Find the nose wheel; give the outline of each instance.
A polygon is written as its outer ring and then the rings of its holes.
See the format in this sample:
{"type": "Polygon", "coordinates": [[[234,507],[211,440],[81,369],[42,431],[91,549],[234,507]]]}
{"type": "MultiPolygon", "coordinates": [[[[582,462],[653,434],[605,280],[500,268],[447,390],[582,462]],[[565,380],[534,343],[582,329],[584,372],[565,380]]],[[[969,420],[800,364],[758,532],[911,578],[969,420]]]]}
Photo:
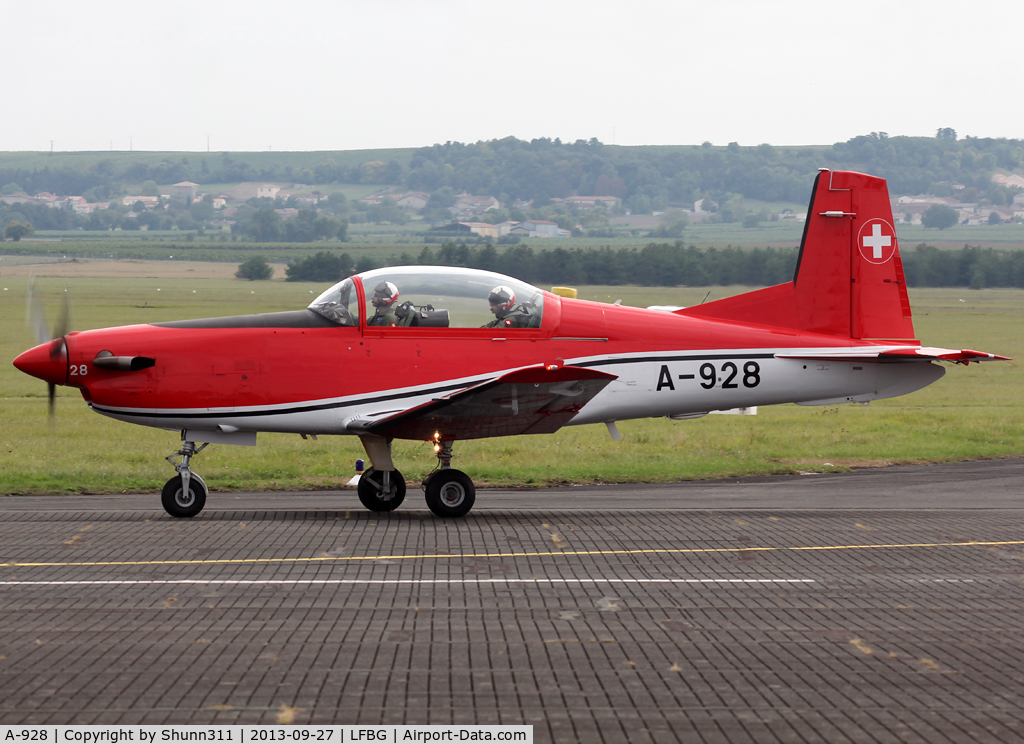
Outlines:
{"type": "Polygon", "coordinates": [[[178,475],[170,479],[163,488],[161,498],[161,503],[166,512],[176,518],[189,518],[198,514],[204,508],[208,491],[206,485],[199,476],[193,473],[186,488],[183,483],[182,475],[178,475]]]}
{"type": "Polygon", "coordinates": [[[204,507],[208,493],[207,486],[200,476],[192,472],[189,465],[191,458],[207,447],[207,442],[198,447],[191,441],[184,441],[180,450],[165,459],[173,465],[178,474],[167,481],[162,490],[161,503],[167,514],[177,518],[190,518],[200,513],[204,507]],[[180,463],[174,460],[178,455],[182,458],[180,463]]]}

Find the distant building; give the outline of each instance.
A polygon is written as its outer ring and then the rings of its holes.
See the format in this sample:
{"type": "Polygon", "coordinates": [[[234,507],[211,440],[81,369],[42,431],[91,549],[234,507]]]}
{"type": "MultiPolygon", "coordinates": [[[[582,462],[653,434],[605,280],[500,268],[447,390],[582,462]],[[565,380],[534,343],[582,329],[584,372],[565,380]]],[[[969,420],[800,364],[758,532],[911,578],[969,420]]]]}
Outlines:
{"type": "Polygon", "coordinates": [[[488,223],[466,222],[454,222],[432,228],[433,231],[476,234],[485,237],[490,237],[497,238],[502,234],[498,225],[488,223]]]}
{"type": "Polygon", "coordinates": [[[132,195],[130,196],[126,196],[122,201],[123,206],[131,207],[137,202],[142,202],[147,210],[153,210],[159,203],[159,197],[153,196],[148,196],[132,195]]]}
{"type": "Polygon", "coordinates": [[[489,210],[502,208],[500,203],[494,196],[475,196],[464,193],[457,196],[454,206],[450,207],[449,210],[456,219],[463,219],[482,214],[489,210]]]}
{"type": "Polygon", "coordinates": [[[257,187],[256,198],[266,198],[275,199],[281,188],[271,184],[262,184],[257,187]]]}
{"type": "Polygon", "coordinates": [[[418,192],[414,191],[396,195],[392,197],[399,207],[409,209],[423,209],[427,204],[429,200],[429,195],[423,192],[418,192]]]}
{"type": "Polygon", "coordinates": [[[1017,187],[1024,188],[1024,177],[1014,174],[1007,175],[999,174],[992,175],[992,182],[1001,185],[1009,187],[1017,187]]]}
{"type": "Polygon", "coordinates": [[[615,207],[619,200],[615,197],[611,196],[571,196],[564,199],[564,203],[574,205],[578,208],[583,210],[587,210],[598,206],[602,206],[610,210],[615,207]]]}
{"type": "Polygon", "coordinates": [[[88,203],[83,196],[71,196],[66,200],[74,212],[80,214],[89,214],[95,211],[109,208],[110,202],[102,203],[88,203]]]}
{"type": "Polygon", "coordinates": [[[537,220],[523,221],[509,231],[509,234],[535,238],[569,237],[570,232],[558,227],[557,223],[549,221],[537,220]]]}
{"type": "Polygon", "coordinates": [[[192,182],[185,181],[172,185],[172,197],[184,197],[190,200],[195,199],[198,193],[199,185],[192,182]]]}
{"type": "Polygon", "coordinates": [[[328,199],[328,195],[318,194],[294,194],[290,197],[293,198],[298,206],[307,207],[312,207],[328,199]]]}

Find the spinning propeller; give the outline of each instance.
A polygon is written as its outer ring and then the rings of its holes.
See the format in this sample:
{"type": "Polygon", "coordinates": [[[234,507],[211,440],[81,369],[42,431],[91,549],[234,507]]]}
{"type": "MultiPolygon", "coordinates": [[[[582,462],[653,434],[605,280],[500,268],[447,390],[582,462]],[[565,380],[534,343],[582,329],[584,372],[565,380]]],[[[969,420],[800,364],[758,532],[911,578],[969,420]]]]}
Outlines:
{"type": "Polygon", "coordinates": [[[27,297],[26,322],[33,332],[39,345],[15,359],[15,366],[24,371],[46,381],[48,385],[49,414],[52,419],[55,412],[56,385],[66,382],[68,370],[67,345],[64,336],[70,331],[71,317],[71,306],[69,294],[66,287],[63,296],[63,302],[58,320],[51,334],[48,329],[41,302],[34,288],[35,276],[30,279],[27,297]]]}

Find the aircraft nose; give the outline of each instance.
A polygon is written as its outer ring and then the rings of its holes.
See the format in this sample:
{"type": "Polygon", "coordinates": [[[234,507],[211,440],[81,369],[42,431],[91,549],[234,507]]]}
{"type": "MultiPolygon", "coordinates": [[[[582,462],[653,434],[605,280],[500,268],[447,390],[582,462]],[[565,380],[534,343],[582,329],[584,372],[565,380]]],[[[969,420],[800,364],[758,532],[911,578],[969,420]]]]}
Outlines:
{"type": "Polygon", "coordinates": [[[67,348],[63,338],[58,338],[51,341],[37,346],[23,353],[16,358],[13,363],[16,368],[23,372],[52,384],[58,384],[62,385],[66,383],[68,372],[68,363],[67,348]]]}

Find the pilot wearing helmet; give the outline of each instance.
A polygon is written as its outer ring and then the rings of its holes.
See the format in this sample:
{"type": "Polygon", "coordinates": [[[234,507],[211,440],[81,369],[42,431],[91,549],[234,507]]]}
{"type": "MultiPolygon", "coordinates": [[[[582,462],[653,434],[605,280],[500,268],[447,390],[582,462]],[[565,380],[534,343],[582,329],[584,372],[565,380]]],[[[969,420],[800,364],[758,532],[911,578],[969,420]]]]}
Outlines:
{"type": "Polygon", "coordinates": [[[482,327],[489,328],[525,328],[530,325],[531,315],[529,303],[524,303],[517,306],[515,292],[509,287],[502,285],[492,289],[488,297],[491,312],[495,315],[495,319],[482,327]]]}
{"type": "Polygon", "coordinates": [[[367,322],[367,326],[386,327],[396,327],[400,325],[400,320],[395,311],[395,305],[399,296],[398,288],[392,282],[382,281],[375,287],[371,298],[371,302],[375,308],[375,313],[367,322]]]}

